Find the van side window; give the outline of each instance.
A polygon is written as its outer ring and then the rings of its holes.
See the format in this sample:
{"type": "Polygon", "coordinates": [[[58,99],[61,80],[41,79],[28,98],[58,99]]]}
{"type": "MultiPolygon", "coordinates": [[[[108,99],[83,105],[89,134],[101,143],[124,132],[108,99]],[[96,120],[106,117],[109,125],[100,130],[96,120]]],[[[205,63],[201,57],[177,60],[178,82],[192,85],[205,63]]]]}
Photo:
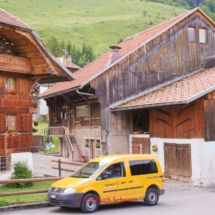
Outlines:
{"type": "Polygon", "coordinates": [[[106,169],[105,169],[101,175],[102,176],[99,176],[97,180],[106,179],[117,178],[121,177],[125,177],[125,172],[124,163],[122,162],[120,163],[118,163],[111,165],[106,169]]]}
{"type": "Polygon", "coordinates": [[[129,164],[132,177],[133,176],[138,175],[142,175],[149,174],[158,173],[157,165],[156,164],[155,160],[138,160],[134,161],[129,161],[129,164]]]}

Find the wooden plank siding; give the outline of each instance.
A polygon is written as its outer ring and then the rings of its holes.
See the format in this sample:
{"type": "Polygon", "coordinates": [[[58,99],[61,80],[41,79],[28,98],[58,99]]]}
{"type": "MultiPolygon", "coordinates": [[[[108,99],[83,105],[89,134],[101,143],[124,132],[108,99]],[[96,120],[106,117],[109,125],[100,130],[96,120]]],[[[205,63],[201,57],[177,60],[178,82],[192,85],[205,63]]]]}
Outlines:
{"type": "Polygon", "coordinates": [[[205,130],[205,141],[215,141],[215,91],[213,91],[205,96],[204,97],[204,114],[205,124],[204,122],[205,130]]]}
{"type": "Polygon", "coordinates": [[[171,138],[185,138],[183,139],[192,138],[204,138],[205,133],[204,122],[204,98],[201,98],[186,106],[169,107],[152,109],[150,111],[150,137],[171,138]]]}
{"type": "Polygon", "coordinates": [[[164,169],[164,177],[176,179],[183,181],[190,181],[192,175],[191,156],[191,145],[189,144],[182,144],[168,143],[164,143],[164,169]]]}
{"type": "Polygon", "coordinates": [[[95,93],[99,100],[101,107],[102,118],[101,120],[102,130],[108,129],[110,120],[109,107],[124,99],[142,92],[181,76],[198,70],[204,67],[204,57],[215,55],[215,29],[212,23],[204,17],[198,12],[198,11],[186,18],[164,33],[144,46],[138,49],[105,72],[90,82],[91,86],[95,89],[95,93]],[[198,31],[199,27],[208,29],[207,44],[198,43],[198,31]],[[196,27],[197,41],[196,43],[192,43],[188,42],[188,26],[196,27]]]}

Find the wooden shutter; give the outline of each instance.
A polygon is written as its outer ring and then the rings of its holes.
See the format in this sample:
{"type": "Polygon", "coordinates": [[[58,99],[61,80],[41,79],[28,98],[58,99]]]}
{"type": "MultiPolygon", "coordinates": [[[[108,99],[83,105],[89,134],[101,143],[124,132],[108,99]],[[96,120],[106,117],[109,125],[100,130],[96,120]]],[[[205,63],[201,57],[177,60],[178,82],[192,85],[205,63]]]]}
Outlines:
{"type": "Polygon", "coordinates": [[[6,118],[5,120],[6,116],[4,114],[0,114],[0,133],[6,133],[6,118]]]}
{"type": "Polygon", "coordinates": [[[6,144],[5,143],[5,137],[0,137],[0,149],[5,149],[6,144]]]}
{"type": "Polygon", "coordinates": [[[28,118],[28,114],[21,114],[17,116],[17,127],[18,127],[21,129],[18,131],[23,132],[28,132],[29,128],[29,127],[28,123],[29,124],[28,120],[29,122],[28,118]]]}
{"type": "Polygon", "coordinates": [[[0,76],[0,95],[4,95],[4,77],[2,76],[0,76]]]}

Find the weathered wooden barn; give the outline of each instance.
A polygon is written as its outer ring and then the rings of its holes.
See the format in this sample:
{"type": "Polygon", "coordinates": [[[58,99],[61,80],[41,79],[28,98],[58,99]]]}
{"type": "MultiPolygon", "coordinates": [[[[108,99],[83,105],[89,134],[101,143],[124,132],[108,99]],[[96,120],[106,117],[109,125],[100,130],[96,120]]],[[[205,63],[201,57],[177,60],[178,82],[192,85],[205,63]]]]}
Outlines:
{"type": "MultiPolygon", "coordinates": [[[[32,148],[32,113],[36,112],[38,99],[36,87],[41,83],[48,83],[64,81],[70,81],[75,79],[72,73],[56,60],[43,44],[41,38],[38,37],[30,27],[7,12],[0,8],[0,172],[10,170],[11,164],[11,154],[30,152],[32,148]]],[[[22,154],[22,158],[25,158],[24,154],[22,154]]]]}
{"type": "Polygon", "coordinates": [[[79,154],[84,154],[88,159],[105,154],[136,153],[153,153],[159,157],[165,176],[206,185],[215,184],[215,166],[213,162],[215,152],[214,117],[214,107],[215,73],[215,24],[200,8],[195,8],[187,13],[126,39],[117,46],[112,46],[113,49],[75,73],[76,80],[69,82],[57,84],[40,96],[47,100],[50,111],[50,135],[58,135],[61,139],[63,151],[77,159],[79,154]],[[72,142],[71,147],[67,140],[63,143],[64,131],[68,134],[72,142]],[[100,142],[105,142],[105,146],[98,146],[100,142]]]}

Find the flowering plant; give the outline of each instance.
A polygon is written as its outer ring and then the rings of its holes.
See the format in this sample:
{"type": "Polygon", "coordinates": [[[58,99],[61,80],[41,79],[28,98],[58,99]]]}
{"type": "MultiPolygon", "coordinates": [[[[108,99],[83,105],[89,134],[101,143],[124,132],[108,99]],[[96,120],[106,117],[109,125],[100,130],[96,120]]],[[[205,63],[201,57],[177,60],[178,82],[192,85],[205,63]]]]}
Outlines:
{"type": "Polygon", "coordinates": [[[6,91],[6,94],[16,95],[18,93],[13,90],[11,91],[6,91]]]}
{"type": "Polygon", "coordinates": [[[103,145],[105,145],[107,143],[103,141],[103,142],[100,143],[103,145]]]}
{"type": "Polygon", "coordinates": [[[8,129],[7,132],[10,133],[17,132],[21,129],[19,128],[15,128],[13,129],[8,129]]]}
{"type": "Polygon", "coordinates": [[[96,148],[100,148],[100,143],[97,143],[96,146],[96,148]]]}

